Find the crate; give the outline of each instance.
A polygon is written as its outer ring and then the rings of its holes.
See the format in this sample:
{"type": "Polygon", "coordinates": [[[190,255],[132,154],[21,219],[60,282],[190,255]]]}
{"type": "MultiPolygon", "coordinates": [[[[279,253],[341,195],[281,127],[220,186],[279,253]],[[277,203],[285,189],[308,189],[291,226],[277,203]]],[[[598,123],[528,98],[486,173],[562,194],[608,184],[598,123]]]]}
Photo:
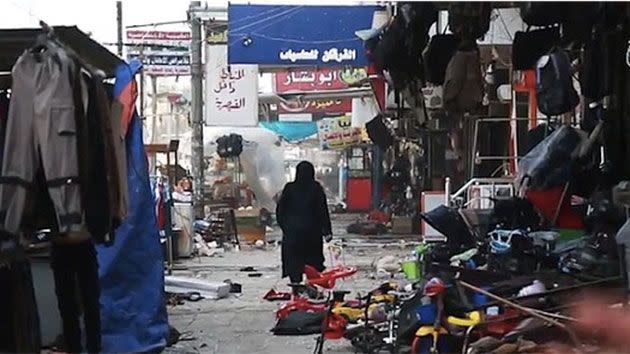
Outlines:
{"type": "Polygon", "coordinates": [[[237,232],[238,230],[239,241],[243,244],[253,244],[259,240],[266,242],[266,226],[261,224],[260,213],[260,209],[254,208],[255,209],[243,210],[235,210],[237,232]]]}

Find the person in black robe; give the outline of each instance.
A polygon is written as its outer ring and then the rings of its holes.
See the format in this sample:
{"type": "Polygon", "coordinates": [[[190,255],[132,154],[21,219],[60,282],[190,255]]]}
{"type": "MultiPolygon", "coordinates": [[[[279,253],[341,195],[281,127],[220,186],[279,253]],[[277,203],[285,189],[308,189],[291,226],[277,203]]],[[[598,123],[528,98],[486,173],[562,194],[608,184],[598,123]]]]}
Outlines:
{"type": "Polygon", "coordinates": [[[310,162],[302,161],[297,166],[295,181],[286,185],[278,202],[276,212],[276,218],[283,232],[282,249],[282,278],[289,276],[291,283],[301,283],[305,265],[309,265],[320,271],[324,271],[323,238],[329,241],[332,236],[332,230],[326,197],[323,187],[314,179],[315,173],[314,167],[310,162]]]}

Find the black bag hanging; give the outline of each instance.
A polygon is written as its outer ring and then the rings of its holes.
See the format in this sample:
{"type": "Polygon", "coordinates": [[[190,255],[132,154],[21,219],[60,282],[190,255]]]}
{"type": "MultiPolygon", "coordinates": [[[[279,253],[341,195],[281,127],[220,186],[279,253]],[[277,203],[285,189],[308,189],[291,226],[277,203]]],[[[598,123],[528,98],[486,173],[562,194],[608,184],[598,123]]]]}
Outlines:
{"type": "Polygon", "coordinates": [[[243,140],[241,135],[235,134],[230,134],[228,138],[228,143],[231,148],[233,158],[234,157],[239,157],[243,150],[243,140]]]}
{"type": "Polygon", "coordinates": [[[566,8],[563,9],[564,3],[558,2],[523,2],[519,4],[521,16],[525,23],[530,26],[548,26],[561,23],[563,22],[566,16],[565,14],[566,8]]]}
{"type": "Polygon", "coordinates": [[[235,134],[232,134],[220,137],[216,140],[217,146],[217,151],[218,155],[222,158],[238,157],[242,153],[243,147],[242,136],[235,134]]]}
{"type": "Polygon", "coordinates": [[[424,60],[426,67],[426,80],[435,85],[440,85],[444,84],[446,69],[451,59],[455,53],[460,42],[456,36],[452,34],[436,34],[431,39],[428,45],[424,56],[424,60]]]}
{"type": "Polygon", "coordinates": [[[560,41],[560,27],[552,27],[536,30],[523,32],[519,31],[515,33],[512,48],[512,65],[514,70],[524,70],[533,69],[540,58],[550,52],[560,41]]]}
{"type": "Polygon", "coordinates": [[[490,19],[492,11],[492,4],[487,2],[458,2],[449,4],[448,15],[449,13],[448,24],[454,34],[463,39],[477,39],[483,37],[488,31],[490,27],[490,19]]]}
{"type": "Polygon", "coordinates": [[[538,107],[541,112],[548,116],[557,116],[568,112],[574,109],[579,102],[579,97],[573,85],[570,60],[568,54],[563,50],[557,49],[549,55],[546,63],[541,67],[537,68],[537,82],[536,87],[538,107]]]}
{"type": "Polygon", "coordinates": [[[394,138],[387,127],[384,123],[381,115],[379,114],[366,124],[366,128],[368,135],[370,139],[374,144],[378,146],[384,151],[388,149],[394,142],[394,138]]]}

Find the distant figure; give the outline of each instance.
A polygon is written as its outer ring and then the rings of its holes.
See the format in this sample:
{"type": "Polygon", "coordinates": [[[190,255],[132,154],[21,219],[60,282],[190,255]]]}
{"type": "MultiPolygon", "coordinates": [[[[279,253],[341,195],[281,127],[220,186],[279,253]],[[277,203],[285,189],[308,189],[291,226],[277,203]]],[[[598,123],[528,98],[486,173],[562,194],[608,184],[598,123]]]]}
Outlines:
{"type": "Polygon", "coordinates": [[[297,166],[295,182],[286,184],[276,208],[276,218],[283,232],[282,249],[282,278],[289,276],[291,283],[301,283],[305,264],[310,265],[320,271],[324,271],[323,239],[329,242],[332,237],[332,231],[326,196],[322,187],[314,178],[315,174],[314,166],[310,162],[302,161],[297,166]]]}

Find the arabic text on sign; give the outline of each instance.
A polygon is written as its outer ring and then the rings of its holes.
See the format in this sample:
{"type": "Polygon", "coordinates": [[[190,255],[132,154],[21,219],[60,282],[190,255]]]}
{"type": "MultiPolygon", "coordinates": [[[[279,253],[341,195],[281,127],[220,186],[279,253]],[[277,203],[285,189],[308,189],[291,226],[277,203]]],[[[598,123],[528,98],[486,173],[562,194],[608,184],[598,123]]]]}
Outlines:
{"type": "Polygon", "coordinates": [[[215,93],[219,93],[223,91],[223,90],[227,90],[230,93],[234,93],[235,91],[234,84],[233,86],[233,81],[227,81],[221,80],[218,84],[216,88],[212,89],[215,93]]]}
{"type": "Polygon", "coordinates": [[[236,111],[240,110],[245,107],[245,97],[240,97],[242,98],[226,100],[224,101],[219,98],[215,98],[215,105],[218,110],[223,111],[229,112],[236,111]]]}
{"type": "Polygon", "coordinates": [[[319,51],[316,49],[312,49],[308,51],[303,49],[299,52],[295,52],[290,49],[290,50],[278,53],[281,60],[288,60],[294,63],[299,60],[318,60],[319,56],[319,51]]]}
{"type": "Polygon", "coordinates": [[[325,51],[322,60],[325,63],[332,62],[336,62],[340,63],[344,61],[355,60],[356,58],[356,50],[351,49],[347,49],[340,50],[336,48],[332,48],[325,51]]]}

